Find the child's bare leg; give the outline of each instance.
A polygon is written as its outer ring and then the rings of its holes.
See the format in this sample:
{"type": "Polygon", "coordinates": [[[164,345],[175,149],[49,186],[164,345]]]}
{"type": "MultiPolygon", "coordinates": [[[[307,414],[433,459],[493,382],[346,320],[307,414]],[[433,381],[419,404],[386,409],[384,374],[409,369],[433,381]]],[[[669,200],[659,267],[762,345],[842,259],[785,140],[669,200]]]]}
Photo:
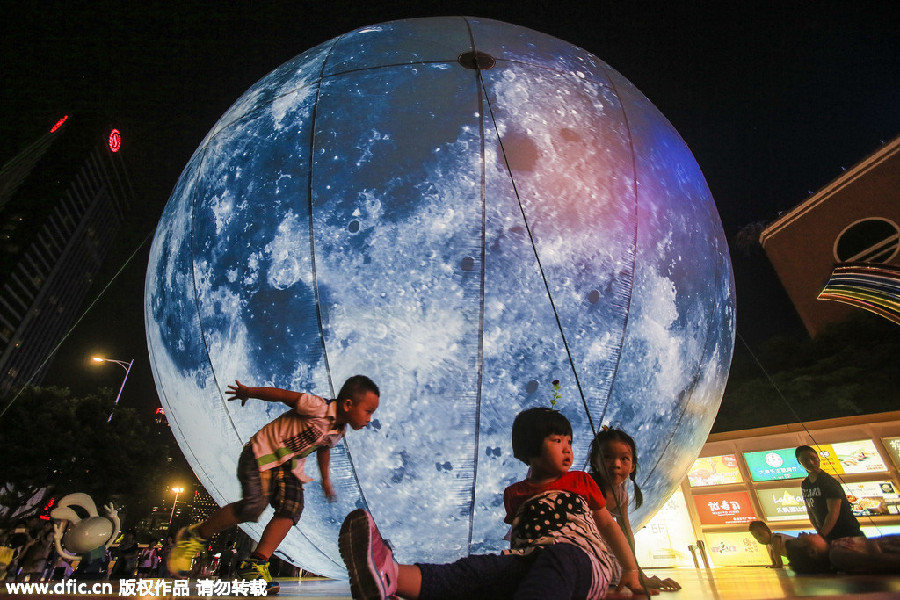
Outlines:
{"type": "Polygon", "coordinates": [[[221,508],[210,516],[206,521],[197,526],[196,533],[202,538],[207,540],[216,534],[242,522],[237,513],[237,509],[238,503],[231,503],[221,508]]]}
{"type": "Polygon", "coordinates": [[[254,552],[268,560],[286,536],[294,524],[293,519],[286,517],[281,517],[275,516],[269,522],[266,527],[254,552]]]}
{"type": "Polygon", "coordinates": [[[397,595],[408,600],[417,600],[421,591],[422,576],[419,567],[414,565],[398,565],[397,584],[397,595]]]}

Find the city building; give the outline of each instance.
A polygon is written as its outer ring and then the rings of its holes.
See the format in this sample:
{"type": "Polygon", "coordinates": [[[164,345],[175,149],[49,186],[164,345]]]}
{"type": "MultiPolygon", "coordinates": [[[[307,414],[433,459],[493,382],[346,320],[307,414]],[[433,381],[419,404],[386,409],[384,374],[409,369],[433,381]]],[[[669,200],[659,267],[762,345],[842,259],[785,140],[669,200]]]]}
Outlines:
{"type": "Polygon", "coordinates": [[[770,224],[761,233],[759,239],[809,334],[814,338],[827,324],[843,321],[860,307],[900,323],[900,309],[897,299],[900,288],[900,147],[899,136],[860,162],[805,201],[770,224]]]}
{"type": "Polygon", "coordinates": [[[219,509],[219,505],[214,500],[202,486],[198,485],[191,498],[187,499],[187,504],[190,516],[190,522],[195,523],[204,521],[212,515],[215,511],[219,509]]]}
{"type": "Polygon", "coordinates": [[[169,533],[174,534],[180,527],[204,521],[216,511],[219,507],[198,481],[175,492],[173,488],[168,488],[163,491],[159,499],[159,503],[152,507],[150,514],[139,522],[137,526],[138,531],[155,539],[164,539],[169,533]]]}
{"type": "Polygon", "coordinates": [[[133,192],[124,162],[121,133],[110,126],[69,116],[62,118],[29,146],[7,162],[0,170],[0,335],[0,397],[23,385],[40,383],[53,352],[81,310],[85,298],[132,201],[133,192]]]}

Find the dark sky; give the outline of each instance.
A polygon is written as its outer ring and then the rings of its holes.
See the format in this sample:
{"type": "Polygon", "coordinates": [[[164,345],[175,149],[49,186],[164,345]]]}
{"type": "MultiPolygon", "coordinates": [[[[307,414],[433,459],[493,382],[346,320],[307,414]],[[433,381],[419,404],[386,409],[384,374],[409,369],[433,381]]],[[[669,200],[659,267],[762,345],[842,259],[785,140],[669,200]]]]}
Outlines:
{"type": "Polygon", "coordinates": [[[542,31],[585,48],[618,70],[641,90],[675,126],[694,153],[715,198],[732,250],[738,297],[738,330],[752,345],[776,333],[800,329],[799,321],[761,250],[747,254],[733,247],[735,233],[750,222],[770,222],[900,132],[900,3],[894,2],[606,2],[596,0],[487,2],[234,1],[226,2],[119,2],[113,1],[20,3],[19,14],[6,13],[0,28],[0,162],[5,162],[65,114],[106,117],[121,130],[137,203],[100,279],[104,284],[125,264],[125,270],[79,326],[54,360],[50,382],[88,390],[99,385],[118,387],[123,371],[114,366],[90,370],[85,359],[94,350],[122,360],[137,359],[122,402],[145,406],[156,401],[143,333],[142,295],[149,236],[184,165],[214,122],[250,85],[287,60],[317,44],[358,27],[394,19],[446,15],[466,15],[493,18],[542,31]]]}

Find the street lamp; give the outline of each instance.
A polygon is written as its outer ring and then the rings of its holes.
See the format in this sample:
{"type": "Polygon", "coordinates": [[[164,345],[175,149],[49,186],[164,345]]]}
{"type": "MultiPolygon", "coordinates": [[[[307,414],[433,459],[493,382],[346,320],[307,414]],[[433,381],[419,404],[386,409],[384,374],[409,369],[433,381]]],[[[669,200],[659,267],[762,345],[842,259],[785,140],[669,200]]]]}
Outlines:
{"type": "Polygon", "coordinates": [[[129,373],[134,361],[133,358],[130,362],[102,357],[98,357],[92,357],[92,361],[98,363],[109,362],[117,364],[125,369],[125,374],[113,407],[107,422],[109,423],[112,418],[113,412],[118,403],[129,373]]]}
{"type": "Polygon", "coordinates": [[[178,497],[180,493],[184,492],[184,487],[170,487],[171,491],[175,492],[175,498],[173,502],[173,506],[171,511],[169,525],[169,530],[171,530],[175,509],[177,503],[178,497]]]}

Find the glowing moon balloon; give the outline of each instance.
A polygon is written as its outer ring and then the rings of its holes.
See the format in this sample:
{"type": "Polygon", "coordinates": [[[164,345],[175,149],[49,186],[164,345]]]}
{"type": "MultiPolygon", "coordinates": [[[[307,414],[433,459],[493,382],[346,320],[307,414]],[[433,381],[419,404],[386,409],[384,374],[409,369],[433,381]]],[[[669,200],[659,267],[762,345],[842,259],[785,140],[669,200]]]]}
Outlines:
{"type": "MultiPolygon", "coordinates": [[[[234,468],[243,443],[285,406],[228,403],[223,392],[233,380],[332,395],[347,376],[364,372],[382,387],[382,403],[370,428],[350,434],[332,453],[332,475],[340,500],[327,504],[318,484],[307,485],[304,517],[281,546],[282,555],[316,573],[344,577],[336,540],[341,519],[356,506],[370,507],[401,560],[444,561],[504,547],[502,489],[526,473],[509,449],[510,424],[520,408],[550,403],[554,378],[562,386],[558,408],[574,422],[576,455],[585,458],[593,427],[611,423],[634,433],[639,446],[639,482],[648,500],[635,522],[645,520],[677,485],[703,444],[719,405],[733,348],[734,294],[728,252],[712,197],[688,148],[665,118],[620,74],[583,49],[528,29],[485,19],[452,17],[397,21],[359,29],[315,47],[268,74],[237,101],[206,136],[179,180],[157,228],[146,280],[145,314],[149,348],[158,390],[174,434],[201,481],[220,504],[240,497],[234,468]]],[[[247,530],[258,537],[270,513],[247,530]]]]}

